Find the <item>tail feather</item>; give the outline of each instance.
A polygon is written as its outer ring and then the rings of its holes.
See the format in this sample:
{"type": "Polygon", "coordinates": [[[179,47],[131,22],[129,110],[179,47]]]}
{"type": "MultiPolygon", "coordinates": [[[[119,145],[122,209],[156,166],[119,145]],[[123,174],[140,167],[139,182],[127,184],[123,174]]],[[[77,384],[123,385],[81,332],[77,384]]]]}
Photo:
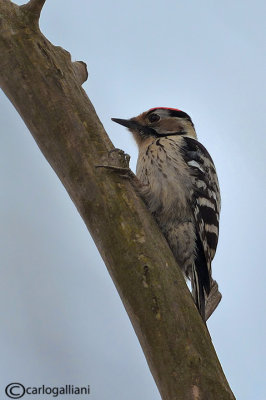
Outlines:
{"type": "Polygon", "coordinates": [[[205,322],[205,297],[204,288],[202,280],[201,280],[195,265],[193,265],[192,268],[192,275],[191,279],[192,291],[192,295],[195,303],[204,322],[205,322]]]}
{"type": "Polygon", "coordinates": [[[212,279],[211,284],[211,289],[209,294],[206,300],[206,322],[208,319],[212,314],[215,310],[219,303],[220,303],[222,296],[218,289],[218,285],[216,281],[212,279]]]}
{"type": "Polygon", "coordinates": [[[192,294],[195,303],[204,322],[206,321],[205,314],[205,298],[209,295],[211,288],[211,279],[210,272],[211,268],[207,263],[205,254],[202,243],[200,239],[199,235],[197,235],[196,243],[197,249],[197,253],[194,264],[192,267],[192,274],[191,278],[192,290],[192,294]]]}
{"type": "Polygon", "coordinates": [[[204,322],[208,320],[208,319],[212,314],[215,310],[220,302],[222,297],[221,293],[219,291],[217,282],[215,280],[211,280],[211,286],[209,294],[207,296],[202,280],[201,280],[195,265],[192,268],[191,285],[192,283],[192,295],[195,303],[204,322]]]}

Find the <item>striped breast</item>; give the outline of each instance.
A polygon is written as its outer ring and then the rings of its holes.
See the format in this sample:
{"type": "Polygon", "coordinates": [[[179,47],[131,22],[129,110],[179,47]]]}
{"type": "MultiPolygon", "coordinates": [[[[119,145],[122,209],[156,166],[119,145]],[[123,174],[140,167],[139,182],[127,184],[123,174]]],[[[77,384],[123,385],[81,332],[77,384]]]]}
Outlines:
{"type": "Polygon", "coordinates": [[[183,138],[179,136],[169,138],[167,137],[156,139],[152,138],[140,149],[137,167],[137,176],[143,185],[143,191],[145,192],[151,212],[155,212],[159,211],[164,214],[164,218],[168,219],[174,216],[180,220],[185,219],[186,221],[191,212],[190,205],[188,201],[192,187],[192,183],[190,177],[189,167],[183,157],[181,150],[181,145],[183,142],[183,138]]]}

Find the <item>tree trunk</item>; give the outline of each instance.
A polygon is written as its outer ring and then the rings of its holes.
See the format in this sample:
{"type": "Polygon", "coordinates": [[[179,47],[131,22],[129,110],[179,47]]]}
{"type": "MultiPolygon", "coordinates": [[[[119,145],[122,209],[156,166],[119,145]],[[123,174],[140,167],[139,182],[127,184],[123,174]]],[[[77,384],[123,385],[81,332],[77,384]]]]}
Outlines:
{"type": "Polygon", "coordinates": [[[72,63],[70,54],[62,48],[54,46],[41,34],[38,23],[41,10],[46,0],[33,0],[20,7],[7,0],[0,0],[0,27],[1,31],[0,46],[1,53],[0,82],[2,88],[25,122],[42,152],[62,182],[90,232],[111,275],[132,323],[160,392],[164,400],[230,400],[235,399],[229,387],[214,349],[207,329],[201,319],[179,268],[161,232],[145,205],[135,192],[131,175],[127,174],[128,160],[122,151],[112,151],[114,148],[81,85],[87,78],[86,64],[79,62],[72,63]],[[98,165],[112,165],[118,169],[105,168],[98,165]]]}

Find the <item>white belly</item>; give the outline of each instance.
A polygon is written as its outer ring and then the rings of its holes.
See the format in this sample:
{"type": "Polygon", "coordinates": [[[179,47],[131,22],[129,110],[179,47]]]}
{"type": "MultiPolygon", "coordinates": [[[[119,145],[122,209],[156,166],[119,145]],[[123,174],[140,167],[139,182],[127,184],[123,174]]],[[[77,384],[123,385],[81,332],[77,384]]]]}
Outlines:
{"type": "Polygon", "coordinates": [[[179,151],[178,144],[174,141],[173,145],[169,144],[169,140],[160,139],[160,143],[164,146],[164,150],[157,145],[154,138],[144,151],[140,151],[137,166],[137,170],[136,174],[142,185],[141,193],[150,210],[154,215],[174,254],[185,275],[190,277],[191,269],[195,255],[195,229],[194,218],[190,204],[190,197],[192,186],[187,165],[185,164],[179,151]]]}

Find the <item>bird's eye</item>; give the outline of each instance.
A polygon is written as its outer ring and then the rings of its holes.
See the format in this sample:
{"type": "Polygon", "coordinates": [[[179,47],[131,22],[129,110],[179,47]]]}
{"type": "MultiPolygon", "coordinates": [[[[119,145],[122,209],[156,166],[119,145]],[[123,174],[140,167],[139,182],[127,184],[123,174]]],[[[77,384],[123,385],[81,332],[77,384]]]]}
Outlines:
{"type": "Polygon", "coordinates": [[[149,122],[155,122],[160,120],[160,116],[158,114],[152,113],[154,114],[149,115],[148,120],[149,118],[149,122]]]}

